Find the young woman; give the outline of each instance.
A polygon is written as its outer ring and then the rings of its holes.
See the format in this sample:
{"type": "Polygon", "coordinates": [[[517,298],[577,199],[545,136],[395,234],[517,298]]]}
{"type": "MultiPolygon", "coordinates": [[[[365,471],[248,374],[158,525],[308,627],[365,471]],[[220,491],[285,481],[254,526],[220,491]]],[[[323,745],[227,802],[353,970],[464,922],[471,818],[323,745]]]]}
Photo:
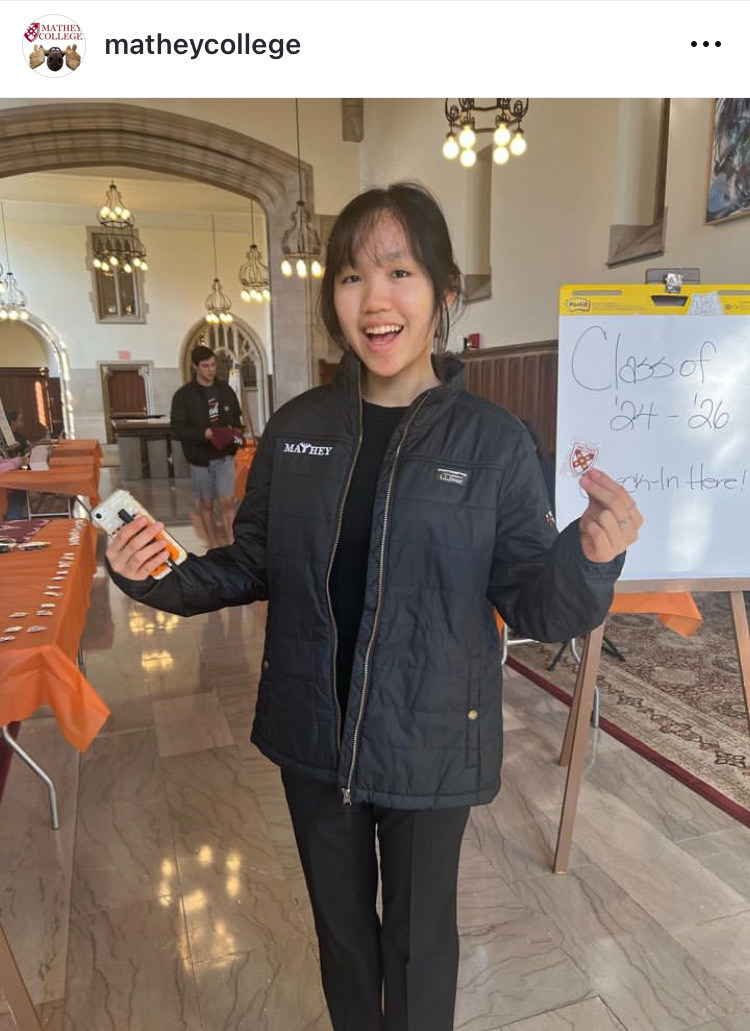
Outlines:
{"type": "Polygon", "coordinates": [[[451,1031],[457,978],[456,881],[461,840],[471,805],[489,802],[499,790],[502,741],[500,650],[493,609],[524,636],[558,642],[586,632],[603,621],[626,548],[636,537],[641,518],[630,496],[605,474],[592,470],[580,482],[590,499],[585,515],[557,535],[532,442],[517,418],[464,389],[462,364],[443,355],[451,316],[460,302],[460,279],[444,218],[434,199],[419,186],[399,184],[360,195],[345,208],[332,231],[322,287],[322,315],[328,330],[345,352],[334,384],[306,392],[282,407],[269,421],[251,471],[247,494],[235,520],[235,544],[187,560],[178,572],[156,582],[148,575],[165,557],[155,536],[163,526],[138,520],[120,530],[107,552],[115,580],[132,598],[187,616],[268,598],[268,621],[252,740],[280,769],[316,920],[324,988],[335,1031],[451,1031]],[[382,883],[382,920],[375,909],[379,875],[382,883]]]}

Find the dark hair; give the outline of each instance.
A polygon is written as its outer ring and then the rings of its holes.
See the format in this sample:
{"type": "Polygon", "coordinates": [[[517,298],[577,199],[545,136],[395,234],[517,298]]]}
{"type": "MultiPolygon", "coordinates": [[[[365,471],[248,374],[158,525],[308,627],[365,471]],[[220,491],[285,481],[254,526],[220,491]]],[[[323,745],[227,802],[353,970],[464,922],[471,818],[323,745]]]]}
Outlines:
{"type": "Polygon", "coordinates": [[[192,348],[191,357],[191,361],[193,365],[196,365],[203,361],[215,358],[215,354],[212,349],[204,345],[200,344],[192,348]]]}
{"type": "Polygon", "coordinates": [[[16,421],[20,414],[19,410],[14,409],[6,411],[6,417],[9,423],[16,421]]]}
{"type": "Polygon", "coordinates": [[[357,253],[373,228],[383,216],[388,215],[395,219],[402,228],[412,254],[431,282],[434,296],[434,314],[438,315],[433,348],[438,353],[443,353],[447,343],[452,316],[459,311],[462,293],[461,274],[454,257],[449,233],[443,212],[434,197],[421,185],[409,182],[398,182],[387,187],[371,189],[354,198],[340,213],[334,225],[327,247],[326,265],[321,287],[320,310],[323,322],[332,339],[344,350],[349,348],[340,326],[334,304],[334,288],[336,278],[343,268],[353,264],[357,253]]]}

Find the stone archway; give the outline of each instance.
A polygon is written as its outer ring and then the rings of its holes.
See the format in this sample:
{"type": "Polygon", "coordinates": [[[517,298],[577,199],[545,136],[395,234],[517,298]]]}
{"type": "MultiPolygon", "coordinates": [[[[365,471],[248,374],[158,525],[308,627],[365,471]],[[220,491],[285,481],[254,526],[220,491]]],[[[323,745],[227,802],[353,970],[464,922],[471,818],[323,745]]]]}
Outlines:
{"type": "MultiPolygon", "coordinates": [[[[281,239],[297,199],[299,186],[296,158],[263,142],[215,124],[169,112],[121,103],[72,102],[8,108],[0,113],[0,178],[32,172],[97,165],[127,166],[174,175],[222,188],[257,201],[264,209],[268,223],[271,282],[272,347],[276,406],[311,386],[311,332],[305,303],[307,286],[280,275],[281,239]]],[[[312,198],[312,169],[303,162],[302,173],[306,198],[312,198]]]]}

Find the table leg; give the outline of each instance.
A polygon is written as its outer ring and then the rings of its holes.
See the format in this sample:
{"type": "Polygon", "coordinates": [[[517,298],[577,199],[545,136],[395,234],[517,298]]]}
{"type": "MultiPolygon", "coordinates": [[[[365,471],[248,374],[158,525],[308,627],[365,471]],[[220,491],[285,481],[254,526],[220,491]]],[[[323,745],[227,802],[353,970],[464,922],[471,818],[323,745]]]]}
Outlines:
{"type": "Polygon", "coordinates": [[[10,1007],[15,1027],[20,1031],[42,1031],[42,1026],[37,1015],[26,986],[20,973],[4,932],[0,926],[0,984],[10,1007]]]}
{"type": "Polygon", "coordinates": [[[748,721],[750,726],[750,635],[743,591],[730,592],[730,600],[733,617],[734,631],[748,721]]]}
{"type": "Polygon", "coordinates": [[[566,873],[572,841],[573,829],[588,739],[588,728],[597,676],[604,628],[603,624],[590,632],[587,637],[577,679],[574,699],[575,715],[572,707],[569,721],[570,737],[570,756],[553,869],[555,873],[566,873]]]}
{"type": "Polygon", "coordinates": [[[7,726],[1,726],[0,735],[6,743],[32,770],[48,787],[52,829],[59,830],[59,824],[56,792],[53,781],[48,775],[17,742],[9,733],[7,726]]]}

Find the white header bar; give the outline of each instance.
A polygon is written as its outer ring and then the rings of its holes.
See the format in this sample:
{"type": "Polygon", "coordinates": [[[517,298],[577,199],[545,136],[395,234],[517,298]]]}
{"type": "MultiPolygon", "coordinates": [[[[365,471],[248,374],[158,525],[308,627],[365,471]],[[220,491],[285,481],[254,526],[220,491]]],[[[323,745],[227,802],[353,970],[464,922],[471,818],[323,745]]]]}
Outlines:
{"type": "Polygon", "coordinates": [[[731,96],[747,90],[747,40],[750,36],[750,4],[738,0],[568,0],[278,0],[264,3],[235,0],[33,0],[3,0],[0,42],[0,95],[5,98],[282,97],[293,96],[424,97],[473,92],[475,96],[495,96],[499,88],[507,95],[604,97],[613,96],[731,96]],[[81,59],[64,54],[72,36],[50,57],[53,32],[33,34],[46,20],[54,25],[77,24],[84,39],[74,47],[81,59]],[[29,53],[38,47],[37,68],[29,67],[29,53]]]}

